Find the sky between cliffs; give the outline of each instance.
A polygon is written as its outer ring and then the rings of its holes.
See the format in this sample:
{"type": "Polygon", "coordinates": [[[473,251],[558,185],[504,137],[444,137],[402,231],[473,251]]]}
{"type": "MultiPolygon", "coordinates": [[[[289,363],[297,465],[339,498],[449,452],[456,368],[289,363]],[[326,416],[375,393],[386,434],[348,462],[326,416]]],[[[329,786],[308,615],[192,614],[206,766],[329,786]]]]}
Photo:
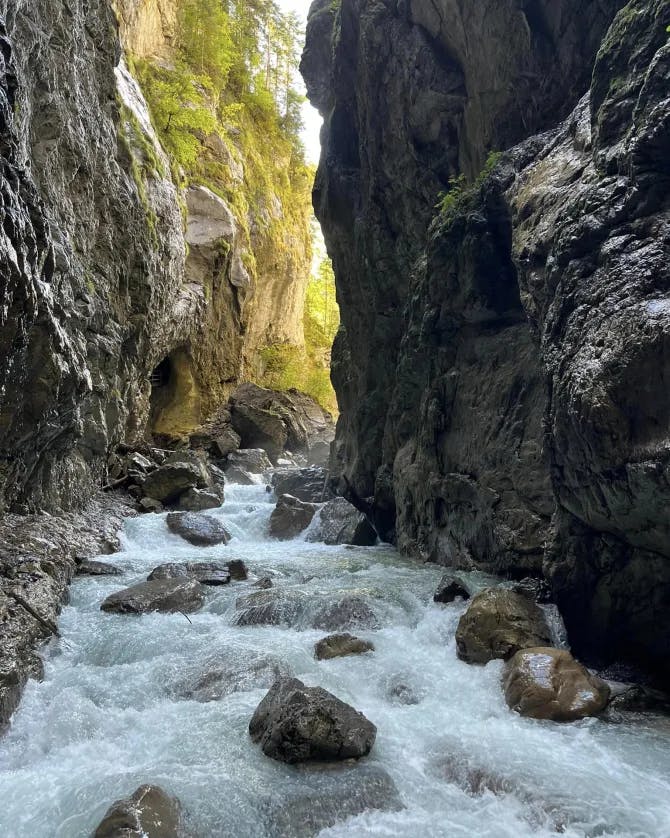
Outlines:
{"type": "MultiPolygon", "coordinates": [[[[302,108],[304,127],[301,135],[306,151],[308,161],[315,164],[319,162],[320,150],[320,144],[319,135],[322,122],[320,115],[307,101],[302,108]]],[[[277,0],[280,6],[284,12],[294,12],[298,14],[304,25],[312,0],[277,0]]],[[[298,80],[301,88],[301,92],[306,93],[300,76],[298,80]]]]}

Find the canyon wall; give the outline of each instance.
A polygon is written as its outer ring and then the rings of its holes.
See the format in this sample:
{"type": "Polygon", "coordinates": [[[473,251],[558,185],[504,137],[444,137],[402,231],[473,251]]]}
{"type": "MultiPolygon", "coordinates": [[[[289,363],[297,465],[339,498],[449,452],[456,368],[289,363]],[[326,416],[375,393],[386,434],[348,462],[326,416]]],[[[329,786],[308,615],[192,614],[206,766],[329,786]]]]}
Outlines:
{"type": "MultiPolygon", "coordinates": [[[[257,364],[257,348],[279,340],[302,344],[302,306],[309,269],[309,206],[289,216],[275,194],[262,195],[267,217],[240,218],[222,198],[197,183],[183,184],[155,135],[144,96],[123,59],[123,51],[166,60],[174,33],[176,7],[168,1],[122,0],[115,14],[107,0],[0,0],[0,393],[0,510],[73,509],[82,506],[106,480],[106,459],[117,442],[137,440],[150,429],[178,434],[194,429],[257,364]],[[281,253],[268,252],[267,228],[276,217],[284,223],[285,243],[281,253]]],[[[202,141],[212,156],[220,152],[215,136],[202,141]]],[[[243,192],[246,160],[238,160],[239,190],[243,192]]]]}
{"type": "Polygon", "coordinates": [[[408,553],[449,566],[476,567],[514,576],[544,574],[551,582],[576,652],[600,663],[624,657],[666,673],[670,643],[670,553],[666,534],[670,419],[666,403],[668,305],[668,49],[669,2],[504,1],[472,4],[449,0],[431,3],[317,0],[312,6],[302,67],[310,98],[326,119],[314,203],[335,268],[342,323],[333,351],[333,377],[341,410],[333,464],[340,490],[370,515],[382,535],[408,553]]]}

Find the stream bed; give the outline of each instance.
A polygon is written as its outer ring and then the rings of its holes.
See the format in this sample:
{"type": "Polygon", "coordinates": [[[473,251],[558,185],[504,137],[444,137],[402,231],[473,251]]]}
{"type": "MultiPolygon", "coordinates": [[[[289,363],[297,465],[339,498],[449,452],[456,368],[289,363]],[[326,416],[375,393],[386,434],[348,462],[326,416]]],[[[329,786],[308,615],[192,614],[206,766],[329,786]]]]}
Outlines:
{"type": "Polygon", "coordinates": [[[228,485],[226,503],[213,513],[234,535],[229,546],[195,548],[168,531],[164,515],[147,515],[126,521],[121,552],[108,559],[124,570],[124,576],[76,579],[60,621],[61,637],[44,648],[45,680],[30,683],[9,732],[0,742],[0,838],[79,838],[90,836],[112,802],[150,781],[181,800],[193,838],[290,838],[315,833],[304,828],[305,812],[332,824],[319,834],[333,838],[344,836],[520,838],[527,836],[619,836],[623,838],[670,838],[670,726],[650,717],[617,724],[592,719],[565,725],[520,718],[507,708],[499,685],[502,663],[473,667],[457,660],[454,633],[465,604],[437,605],[431,600],[441,569],[404,560],[388,547],[356,548],[309,543],[303,537],[287,542],[269,540],[266,527],[276,499],[259,486],[228,485]],[[291,673],[309,685],[320,685],[365,714],[379,729],[370,758],[343,769],[299,769],[268,759],[248,737],[248,721],[278,672],[291,673]],[[165,562],[241,558],[255,577],[271,575],[275,591],[286,592],[290,626],[237,625],[236,599],[255,591],[253,579],[207,590],[206,606],[196,614],[109,615],[100,611],[100,602],[113,591],[143,580],[154,567],[165,562]],[[314,643],[330,632],[312,628],[314,610],[351,592],[373,607],[380,628],[351,632],[374,643],[374,653],[325,661],[314,659],[314,643]],[[351,801],[362,798],[386,808],[347,817],[351,801]]]}

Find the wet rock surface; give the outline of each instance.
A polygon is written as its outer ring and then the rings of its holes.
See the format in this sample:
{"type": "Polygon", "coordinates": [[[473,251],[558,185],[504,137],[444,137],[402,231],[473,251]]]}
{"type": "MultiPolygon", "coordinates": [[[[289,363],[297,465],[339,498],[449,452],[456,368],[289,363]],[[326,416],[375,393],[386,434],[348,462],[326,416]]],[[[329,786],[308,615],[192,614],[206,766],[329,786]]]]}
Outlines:
{"type": "Polygon", "coordinates": [[[84,560],[76,564],[76,576],[105,576],[122,575],[124,571],[111,563],[93,560],[84,560]]]}
{"type": "Polygon", "coordinates": [[[185,563],[169,563],[153,568],[146,581],[151,581],[159,579],[194,579],[204,585],[216,586],[228,584],[232,580],[228,565],[223,562],[187,562],[185,563]]]}
{"type": "Polygon", "coordinates": [[[168,513],[166,520],[167,526],[170,531],[196,546],[211,546],[228,543],[231,537],[224,525],[211,516],[199,513],[181,512],[168,513]]]}
{"type": "Polygon", "coordinates": [[[159,786],[143,785],[127,798],[116,801],[110,808],[94,833],[93,838],[186,838],[181,807],[178,800],[170,796],[159,786]]]}
{"type": "Polygon", "coordinates": [[[380,766],[368,764],[350,764],[346,763],[335,765],[320,765],[311,770],[309,766],[302,773],[300,780],[301,791],[292,790],[287,796],[262,803],[272,835],[278,838],[314,838],[324,829],[349,817],[368,811],[398,811],[403,808],[396,786],[389,774],[380,766]]]}
{"type": "Polygon", "coordinates": [[[129,499],[118,496],[101,495],[95,497],[83,512],[58,515],[4,515],[0,520],[0,732],[1,734],[17,707],[27,679],[41,677],[43,664],[37,652],[40,644],[51,637],[51,631],[9,593],[16,593],[48,624],[55,625],[59,612],[68,595],[68,585],[76,571],[77,560],[85,561],[87,557],[113,552],[118,546],[117,534],[122,525],[124,517],[136,514],[129,499]]]}
{"type": "Polygon", "coordinates": [[[283,540],[293,539],[307,528],[311,522],[318,509],[316,504],[303,502],[290,495],[281,495],[270,519],[270,535],[275,538],[283,540]]]}
{"type": "Polygon", "coordinates": [[[203,489],[211,485],[211,478],[208,472],[203,458],[194,452],[180,451],[173,454],[167,459],[165,463],[149,474],[142,485],[144,495],[165,504],[179,500],[182,495],[192,489],[203,489]]]}
{"type": "Polygon", "coordinates": [[[191,613],[200,609],[204,603],[204,589],[196,579],[169,578],[167,579],[157,579],[137,584],[112,594],[106,598],[100,606],[102,611],[123,614],[140,614],[153,612],[172,613],[176,612],[191,613]]]}
{"type": "Polygon", "coordinates": [[[350,634],[332,634],[318,641],[315,645],[315,657],[319,660],[327,660],[340,657],[363,654],[370,651],[374,651],[374,645],[370,642],[356,637],[350,634]]]}
{"type": "Polygon", "coordinates": [[[339,599],[318,608],[312,619],[313,627],[329,631],[337,631],[349,629],[380,629],[380,623],[373,609],[362,597],[354,595],[345,595],[339,599]]]}
{"type": "Polygon", "coordinates": [[[503,676],[505,698],[509,707],[523,716],[534,718],[568,722],[599,714],[605,709],[610,697],[610,690],[606,682],[592,674],[567,651],[550,648],[530,648],[518,652],[506,664],[503,676]]]}
{"type": "Polygon", "coordinates": [[[552,641],[551,632],[541,609],[529,598],[503,588],[484,590],[471,599],[465,614],[460,619],[456,633],[456,641],[458,656],[469,663],[484,664],[493,659],[507,660],[521,650],[529,647],[548,646],[552,641]]]}
{"type": "Polygon", "coordinates": [[[236,692],[262,688],[269,689],[278,679],[290,677],[292,673],[286,663],[269,655],[256,652],[247,652],[242,659],[238,652],[232,651],[220,654],[208,661],[205,666],[187,678],[181,680],[172,691],[180,697],[204,703],[220,700],[236,692]]]}
{"type": "Polygon", "coordinates": [[[330,545],[343,544],[349,544],[359,546],[373,546],[377,541],[377,533],[364,515],[344,498],[337,498],[327,502],[318,512],[318,526],[315,533],[311,536],[311,540],[323,542],[330,545]]]}
{"type": "Polygon", "coordinates": [[[450,574],[446,574],[440,582],[433,597],[433,601],[437,603],[447,604],[452,602],[459,598],[465,600],[470,599],[471,593],[466,583],[450,574]]]}
{"type": "Polygon", "coordinates": [[[181,494],[176,505],[178,510],[196,512],[203,511],[220,507],[223,502],[223,491],[216,493],[209,491],[205,491],[195,488],[191,488],[181,494]]]}
{"type": "Polygon", "coordinates": [[[307,687],[297,679],[280,679],[275,683],[256,710],[249,724],[249,730],[252,740],[260,745],[265,755],[283,762],[294,763],[342,760],[364,756],[370,752],[376,737],[376,727],[360,713],[330,693],[318,687],[307,687]]]}

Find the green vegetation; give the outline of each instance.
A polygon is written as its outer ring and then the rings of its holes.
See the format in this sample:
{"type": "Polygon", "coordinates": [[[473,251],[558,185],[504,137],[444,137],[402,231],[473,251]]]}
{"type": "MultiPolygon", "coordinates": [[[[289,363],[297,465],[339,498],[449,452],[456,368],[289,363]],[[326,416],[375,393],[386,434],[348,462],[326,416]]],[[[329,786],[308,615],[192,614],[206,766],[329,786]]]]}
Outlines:
{"type": "Polygon", "coordinates": [[[466,177],[462,174],[450,180],[448,191],[441,193],[436,206],[442,216],[450,215],[460,209],[469,196],[475,194],[481,187],[490,175],[502,156],[501,152],[491,151],[488,156],[484,167],[473,183],[469,184],[466,177]]]}
{"type": "Polygon", "coordinates": [[[335,295],[335,278],[330,260],[324,256],[310,280],[305,301],[304,324],[306,351],[282,344],[265,348],[261,354],[264,370],[260,383],[264,386],[279,389],[297,388],[307,393],[333,414],[337,414],[337,402],[330,378],[330,353],[333,341],[339,325],[339,312],[335,295]]]}

